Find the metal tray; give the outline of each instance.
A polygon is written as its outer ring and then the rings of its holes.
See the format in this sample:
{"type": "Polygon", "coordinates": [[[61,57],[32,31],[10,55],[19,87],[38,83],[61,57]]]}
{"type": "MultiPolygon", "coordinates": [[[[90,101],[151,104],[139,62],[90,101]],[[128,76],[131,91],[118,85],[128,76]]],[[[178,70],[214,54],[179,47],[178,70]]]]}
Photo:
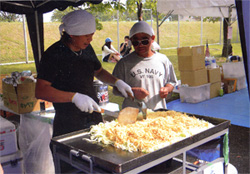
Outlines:
{"type": "Polygon", "coordinates": [[[90,129],[85,129],[60,136],[52,138],[52,144],[58,149],[59,149],[67,154],[69,154],[72,149],[79,154],[79,156],[85,155],[89,157],[93,161],[94,165],[100,167],[105,170],[110,172],[119,173],[123,173],[134,169],[149,162],[160,158],[191,145],[206,138],[215,134],[220,131],[227,129],[230,125],[230,121],[211,117],[197,115],[191,114],[187,114],[209,122],[215,125],[215,126],[207,130],[187,138],[183,140],[168,146],[150,153],[134,152],[133,153],[116,148],[110,145],[107,146],[100,143],[94,143],[90,141],[90,137],[88,133],[90,129]]]}

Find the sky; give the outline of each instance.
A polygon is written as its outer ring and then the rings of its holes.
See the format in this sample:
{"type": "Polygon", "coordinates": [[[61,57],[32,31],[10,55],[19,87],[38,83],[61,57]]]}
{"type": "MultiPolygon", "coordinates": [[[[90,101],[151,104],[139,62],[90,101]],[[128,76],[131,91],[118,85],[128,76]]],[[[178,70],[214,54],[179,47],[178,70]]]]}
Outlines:
{"type": "MultiPolygon", "coordinates": [[[[46,13],[42,16],[44,17],[44,22],[50,22],[51,17],[53,13],[53,11],[51,12],[46,13]]],[[[125,0],[120,0],[120,2],[124,3],[127,1],[125,0]]],[[[112,1],[110,0],[103,0],[103,2],[108,1],[112,1]]]]}
{"type": "Polygon", "coordinates": [[[53,13],[53,12],[54,11],[43,14],[44,22],[50,22],[51,17],[53,13]]]}

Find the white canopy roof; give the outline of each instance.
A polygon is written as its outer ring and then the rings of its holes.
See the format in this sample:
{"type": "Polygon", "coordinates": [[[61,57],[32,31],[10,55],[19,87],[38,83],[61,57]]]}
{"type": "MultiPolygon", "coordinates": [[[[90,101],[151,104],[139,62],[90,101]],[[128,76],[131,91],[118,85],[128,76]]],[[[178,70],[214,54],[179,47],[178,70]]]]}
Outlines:
{"type": "MultiPolygon", "coordinates": [[[[172,14],[177,14],[185,16],[192,16],[213,17],[228,17],[229,15],[229,6],[234,5],[235,5],[235,1],[233,0],[158,0],[157,5],[157,11],[160,13],[167,14],[169,11],[174,10],[172,14]]],[[[236,9],[234,8],[232,12],[232,17],[236,17],[236,9]]]]}

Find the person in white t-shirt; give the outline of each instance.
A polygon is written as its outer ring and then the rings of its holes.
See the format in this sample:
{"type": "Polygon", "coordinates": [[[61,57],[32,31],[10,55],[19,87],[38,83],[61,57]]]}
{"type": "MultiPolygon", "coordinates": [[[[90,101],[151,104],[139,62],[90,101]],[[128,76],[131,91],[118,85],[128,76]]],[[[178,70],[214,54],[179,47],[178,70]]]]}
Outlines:
{"type": "MultiPolygon", "coordinates": [[[[165,99],[168,95],[173,90],[175,85],[177,84],[177,80],[172,63],[170,61],[165,55],[154,51],[152,45],[154,42],[155,37],[153,29],[144,21],[140,21],[135,23],[131,29],[129,37],[131,41],[135,51],[123,58],[117,63],[113,71],[113,75],[118,78],[121,79],[131,86],[134,93],[134,95],[137,99],[142,100],[146,103],[147,108],[154,110],[163,109],[167,109],[166,101],[165,99]]],[[[122,108],[129,107],[138,107],[137,103],[128,98],[125,98],[122,105],[122,108]]],[[[113,88],[113,93],[119,96],[120,92],[115,88],[113,88]]]]}
{"type": "Polygon", "coordinates": [[[102,58],[103,62],[118,62],[120,59],[120,53],[113,47],[111,43],[112,43],[112,42],[111,38],[107,38],[105,39],[105,43],[102,47],[102,58]]]}

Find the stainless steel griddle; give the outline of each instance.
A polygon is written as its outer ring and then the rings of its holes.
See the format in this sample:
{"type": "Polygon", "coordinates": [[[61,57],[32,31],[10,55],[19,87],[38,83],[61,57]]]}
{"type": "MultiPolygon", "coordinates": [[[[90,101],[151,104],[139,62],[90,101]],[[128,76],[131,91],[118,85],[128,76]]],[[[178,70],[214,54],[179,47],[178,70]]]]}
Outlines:
{"type": "MultiPolygon", "coordinates": [[[[89,173],[137,173],[141,172],[173,157],[183,153],[184,154],[183,159],[185,161],[186,156],[184,153],[189,150],[214,139],[220,136],[223,137],[228,131],[230,121],[216,118],[196,115],[193,115],[197,118],[203,119],[215,125],[215,126],[207,130],[168,146],[150,153],[134,152],[133,153],[118,149],[110,145],[107,146],[100,143],[97,143],[90,140],[89,129],[86,129],[56,137],[52,139],[53,149],[53,154],[56,161],[55,167],[58,172],[59,170],[59,161],[61,160],[65,161],[69,163],[73,166],[79,169],[89,173]]],[[[183,168],[186,168],[185,164],[183,164],[183,168]]],[[[222,152],[221,155],[223,157],[222,152]]],[[[190,115],[194,114],[187,114],[190,115]]]]}

